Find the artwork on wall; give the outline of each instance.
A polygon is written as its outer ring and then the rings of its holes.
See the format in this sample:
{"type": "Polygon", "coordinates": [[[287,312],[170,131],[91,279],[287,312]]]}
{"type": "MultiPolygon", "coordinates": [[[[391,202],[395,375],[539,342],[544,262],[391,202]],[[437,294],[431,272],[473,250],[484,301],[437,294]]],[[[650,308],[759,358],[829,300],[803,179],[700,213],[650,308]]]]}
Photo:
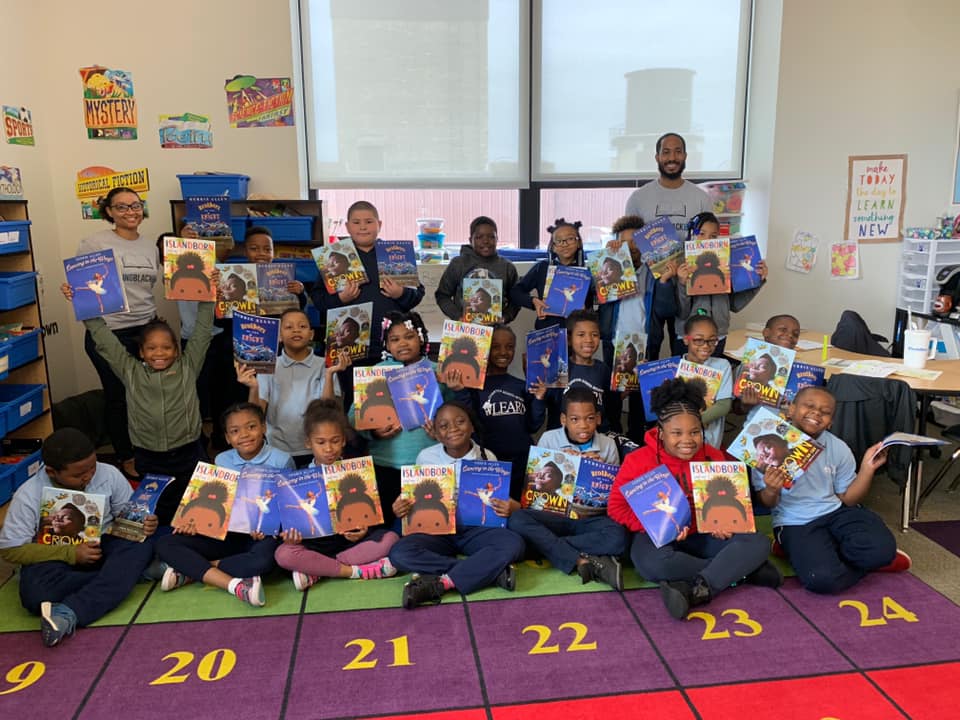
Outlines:
{"type": "Polygon", "coordinates": [[[4,106],[2,108],[4,133],[8,144],[31,146],[35,145],[34,131],[31,111],[24,107],[4,106]]]}
{"type": "Polygon", "coordinates": [[[0,165],[0,200],[15,200],[22,199],[23,195],[23,189],[20,169],[16,167],[4,165],[0,165]]]}
{"type": "Polygon", "coordinates": [[[819,239],[814,235],[808,232],[800,230],[795,233],[787,253],[785,266],[787,270],[806,274],[810,273],[816,261],[819,239]]]}
{"type": "Polygon", "coordinates": [[[844,240],[862,243],[879,242],[896,242],[902,239],[903,216],[905,201],[905,180],[907,168],[907,155],[893,155],[849,156],[848,161],[848,186],[844,240]]]}
{"type": "Polygon", "coordinates": [[[185,113],[178,115],[159,115],[159,132],[161,147],[167,149],[211,149],[213,140],[210,120],[206,116],[190,113],[185,113]]]}
{"type": "Polygon", "coordinates": [[[99,200],[107,195],[112,188],[123,187],[137,192],[144,204],[144,217],[149,217],[145,194],[149,189],[149,174],[147,168],[142,168],[120,172],[104,166],[89,166],[78,171],[75,186],[76,197],[80,199],[83,219],[102,219],[99,210],[99,200]]]}
{"type": "Polygon", "coordinates": [[[859,249],[857,241],[839,241],[831,244],[831,277],[838,279],[856,279],[860,278],[859,249]]]}
{"type": "Polygon", "coordinates": [[[225,81],[225,89],[229,115],[230,126],[236,128],[294,126],[293,108],[293,87],[290,78],[257,78],[251,75],[238,75],[225,81]]]}
{"type": "Polygon", "coordinates": [[[137,108],[131,72],[98,66],[91,66],[79,69],[83,85],[84,120],[89,139],[119,140],[137,140],[137,108]]]}

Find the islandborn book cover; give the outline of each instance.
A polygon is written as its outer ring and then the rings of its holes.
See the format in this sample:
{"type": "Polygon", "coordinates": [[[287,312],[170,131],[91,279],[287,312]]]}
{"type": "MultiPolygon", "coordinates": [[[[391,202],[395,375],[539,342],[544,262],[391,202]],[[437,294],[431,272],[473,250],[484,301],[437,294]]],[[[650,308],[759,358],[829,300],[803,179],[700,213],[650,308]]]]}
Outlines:
{"type": "Polygon", "coordinates": [[[676,356],[646,363],[639,365],[636,370],[639,388],[644,408],[645,418],[648,422],[654,422],[657,418],[650,409],[651,392],[667,380],[675,377],[682,357],[676,356]]]}
{"type": "Polygon", "coordinates": [[[658,548],[674,541],[691,522],[690,504],[681,487],[665,465],[661,465],[622,485],[619,489],[653,543],[658,548]]]}
{"type": "Polygon", "coordinates": [[[497,515],[490,500],[494,499],[507,501],[509,497],[509,489],[511,473],[511,463],[499,461],[463,459],[460,464],[456,508],[457,525],[462,528],[469,526],[506,527],[507,518],[497,515]]]}
{"type": "Polygon", "coordinates": [[[803,473],[808,466],[817,458],[824,448],[809,436],[789,423],[774,411],[766,407],[759,407],[750,420],[745,422],[742,430],[726,449],[728,453],[761,472],[765,472],[770,467],[782,466],[790,477],[790,481],[783,484],[788,489],[803,473]]]}
{"type": "Polygon", "coordinates": [[[726,238],[691,240],[685,242],[685,262],[694,267],[688,278],[686,289],[688,296],[726,294],[731,291],[730,274],[730,240],[726,238]]]}
{"type": "Polygon", "coordinates": [[[107,530],[108,533],[134,542],[143,542],[145,538],[143,530],[144,521],[147,516],[155,513],[156,507],[160,496],[169,483],[173,481],[175,477],[153,474],[145,474],[131,498],[114,518],[112,523],[107,530]]]}
{"type": "Polygon", "coordinates": [[[285,470],[277,481],[277,504],[281,525],[284,530],[298,530],[303,538],[314,538],[334,534],[328,506],[322,469],[318,467],[309,467],[298,470],[285,470]]]}
{"type": "Polygon", "coordinates": [[[277,481],[282,478],[282,471],[278,469],[259,465],[248,464],[240,470],[235,500],[228,527],[229,531],[247,534],[257,531],[269,536],[279,534],[281,524],[279,512],[276,507],[277,489],[277,481]]]}
{"type": "Polygon", "coordinates": [[[441,378],[446,378],[448,372],[453,371],[460,373],[460,382],[467,388],[482,389],[484,385],[493,333],[493,328],[489,326],[454,321],[448,319],[444,320],[438,358],[438,370],[441,378]]]}
{"type": "Polygon", "coordinates": [[[750,493],[749,477],[746,465],[741,462],[715,462],[691,462],[689,466],[693,493],[698,532],[707,533],[718,531],[737,533],[755,532],[755,524],[750,493]]]}
{"type": "Polygon", "coordinates": [[[614,367],[611,374],[611,390],[623,392],[636,390],[639,386],[637,373],[644,355],[648,337],[643,332],[635,331],[624,331],[618,328],[614,344],[614,367]]]}
{"type": "Polygon", "coordinates": [[[216,264],[220,273],[219,283],[217,287],[217,299],[215,307],[215,318],[220,319],[232,318],[235,310],[251,315],[257,315],[261,313],[258,286],[257,265],[250,263],[216,264]]]}
{"type": "Polygon", "coordinates": [[[748,338],[744,346],[741,364],[734,382],[733,393],[734,397],[740,397],[747,386],[753,387],[759,394],[761,405],[778,406],[789,378],[796,354],[794,350],[781,347],[756,338],[748,338]]]}
{"type": "Polygon", "coordinates": [[[427,420],[431,420],[442,403],[442,396],[432,364],[425,358],[419,362],[406,366],[389,367],[386,375],[391,397],[403,430],[412,430],[423,426],[427,420]]]}
{"type": "Polygon", "coordinates": [[[568,515],[569,506],[572,501],[581,457],[559,450],[532,446],[529,451],[526,469],[526,483],[521,496],[521,507],[543,511],[564,516],[568,515]]]}
{"type": "Polygon", "coordinates": [[[456,530],[456,470],[454,465],[414,465],[401,467],[401,495],[414,503],[402,520],[402,532],[404,536],[416,533],[436,535],[454,534],[456,530]]]}
{"type": "Polygon", "coordinates": [[[790,371],[790,375],[782,394],[781,404],[791,403],[800,389],[810,386],[825,386],[825,367],[794,361],[790,371]]]}
{"type": "Polygon", "coordinates": [[[503,296],[503,280],[494,278],[465,277],[462,281],[462,291],[463,321],[467,323],[493,325],[502,321],[503,296]]]}
{"type": "Polygon", "coordinates": [[[222,540],[226,537],[240,473],[237,471],[203,462],[198,462],[184,494],[171,522],[172,527],[189,526],[198,534],[222,540]]]}
{"type": "Polygon", "coordinates": [[[381,285],[383,277],[389,277],[395,282],[406,287],[417,287],[419,283],[416,255],[413,241],[399,240],[390,241],[378,239],[375,244],[375,249],[381,285]]]}
{"type": "Polygon", "coordinates": [[[655,278],[659,279],[669,262],[679,263],[683,261],[684,247],[672,222],[669,217],[662,217],[657,220],[642,227],[633,234],[634,244],[640,252],[642,261],[647,264],[655,278]]]}
{"type": "Polygon", "coordinates": [[[172,300],[199,301],[208,301],[212,302],[216,300],[216,289],[211,278],[216,261],[216,244],[214,240],[180,238],[165,235],[163,255],[165,298],[172,300]]]}
{"type": "Polygon", "coordinates": [[[322,468],[328,508],[335,533],[342,533],[362,527],[369,527],[384,523],[383,515],[377,487],[373,459],[371,456],[342,460],[322,468]]]}
{"type": "Polygon", "coordinates": [[[595,280],[596,288],[597,302],[601,304],[621,300],[638,294],[638,289],[636,273],[628,246],[624,243],[616,250],[604,247],[590,255],[588,262],[588,266],[595,280]]]}
{"type": "Polygon", "coordinates": [[[257,373],[274,374],[279,344],[280,328],[280,319],[251,315],[238,311],[233,312],[233,337],[234,355],[237,361],[255,369],[257,373]]]}
{"type": "Polygon", "coordinates": [[[568,350],[566,329],[560,326],[551,326],[527,333],[525,360],[527,389],[532,388],[534,384],[543,381],[548,388],[557,387],[566,387],[568,380],[568,350]]]}
{"type": "Polygon", "coordinates": [[[731,288],[734,293],[760,287],[762,280],[756,268],[762,259],[757,241],[754,235],[730,239],[730,266],[731,288]]]}
{"type": "Polygon", "coordinates": [[[103,520],[106,503],[106,495],[46,486],[42,488],[36,543],[43,545],[76,545],[82,543],[98,543],[101,537],[103,520]]]}
{"type": "Polygon", "coordinates": [[[677,368],[676,376],[686,379],[693,379],[697,378],[703,381],[706,387],[706,391],[705,400],[708,408],[716,402],[716,397],[720,387],[723,374],[720,370],[701,364],[692,362],[684,358],[680,358],[677,368]]]}
{"type": "Polygon", "coordinates": [[[387,366],[353,367],[354,388],[355,430],[365,430],[383,428],[397,425],[399,421],[386,378],[387,366]]]}
{"type": "Polygon", "coordinates": [[[584,308],[592,279],[590,269],[583,267],[557,265],[553,267],[554,271],[549,287],[544,289],[544,301],[547,305],[546,314],[563,317],[567,317],[575,310],[584,308]]]}
{"type": "Polygon", "coordinates": [[[266,315],[279,315],[289,309],[300,309],[298,297],[287,289],[288,285],[296,279],[296,267],[294,263],[274,262],[272,263],[260,263],[256,265],[257,279],[259,294],[260,312],[266,315]]]}
{"type": "Polygon", "coordinates": [[[327,314],[325,363],[328,368],[336,365],[338,355],[345,350],[352,361],[368,357],[371,341],[371,320],[373,309],[373,302],[357,304],[328,309],[327,314]]]}
{"type": "Polygon", "coordinates": [[[312,249],[311,253],[323,278],[324,284],[329,294],[337,293],[343,290],[350,281],[362,284],[369,280],[354,244],[350,238],[343,238],[312,249]]]}
{"type": "Polygon", "coordinates": [[[73,291],[72,303],[75,316],[78,321],[101,316],[128,312],[129,308],[122,279],[118,271],[113,250],[108,249],[63,260],[66,281],[73,291]]]}

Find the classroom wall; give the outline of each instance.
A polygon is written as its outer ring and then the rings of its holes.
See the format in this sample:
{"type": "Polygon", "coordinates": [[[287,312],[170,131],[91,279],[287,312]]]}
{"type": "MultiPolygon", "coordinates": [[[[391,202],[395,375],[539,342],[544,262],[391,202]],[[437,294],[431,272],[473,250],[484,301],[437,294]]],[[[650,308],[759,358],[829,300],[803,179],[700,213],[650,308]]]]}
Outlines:
{"type": "Polygon", "coordinates": [[[740,323],[762,320],[777,311],[794,312],[805,327],[832,331],[843,308],[858,310],[873,331],[891,336],[901,243],[861,246],[861,280],[831,280],[828,243],[842,238],[846,198],[848,155],[908,154],[905,225],[928,225],[950,205],[957,126],[958,87],[955,68],[960,64],[960,48],[954,38],[960,19],[960,5],[953,0],[784,0],[769,212],[768,257],[771,273],[767,288],[740,316],[740,323]],[[800,228],[815,233],[821,242],[817,264],[809,276],[783,270],[788,242],[800,228]]]}

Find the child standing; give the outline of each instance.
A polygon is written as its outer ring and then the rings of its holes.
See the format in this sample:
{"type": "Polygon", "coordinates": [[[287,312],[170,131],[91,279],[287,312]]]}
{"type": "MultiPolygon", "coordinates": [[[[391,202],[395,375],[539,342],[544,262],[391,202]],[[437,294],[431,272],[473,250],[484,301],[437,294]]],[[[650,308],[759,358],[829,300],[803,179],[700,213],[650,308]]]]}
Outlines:
{"type": "Polygon", "coordinates": [[[458,321],[462,320],[464,315],[463,294],[463,279],[468,278],[488,278],[502,280],[502,323],[510,323],[516,316],[520,308],[511,301],[511,292],[518,279],[518,274],[512,262],[499,256],[497,252],[497,225],[490,217],[480,216],[471,221],[469,244],[461,246],[460,254],[450,262],[441,277],[435,295],[437,305],[448,318],[458,321]]]}
{"type": "Polygon", "coordinates": [[[64,428],[54,432],[42,444],[42,468],[17,490],[8,508],[0,533],[0,558],[20,566],[19,591],[23,608],[41,616],[42,639],[45,646],[52,647],[79,628],[89,625],[117,606],[131,591],[153,556],[152,536],[158,524],[156,515],[148,515],[144,521],[145,542],[140,544],[105,533],[98,544],[41,545],[36,542],[41,520],[39,515],[43,486],[106,495],[103,522],[105,527],[132,496],[131,487],[118,469],[98,462],[93,444],[80,430],[64,428]]]}
{"type": "MultiPolygon", "coordinates": [[[[577,505],[577,520],[544,511],[524,509],[511,514],[507,526],[550,561],[552,565],[565,574],[576,570],[584,584],[593,580],[604,582],[619,591],[623,590],[622,566],[619,559],[627,547],[628,534],[625,528],[594,508],[577,505]]],[[[564,450],[610,464],[620,465],[615,441],[596,432],[599,421],[599,411],[594,394],[586,388],[576,387],[570,389],[563,398],[562,428],[544,432],[537,446],[564,450]]]]}
{"type": "Polygon", "coordinates": [[[711,317],[703,315],[693,315],[684,323],[684,340],[688,349],[683,358],[690,362],[706,366],[722,373],[719,387],[713,405],[703,411],[702,420],[704,427],[704,443],[719,448],[722,444],[725,418],[732,406],[732,393],[733,385],[731,364],[725,358],[713,356],[712,352],[719,342],[717,325],[711,317]]]}
{"type": "Polygon", "coordinates": [[[312,458],[308,448],[303,428],[304,412],[312,400],[320,398],[334,398],[339,388],[336,373],[345,369],[349,359],[341,354],[337,365],[325,368],[325,358],[314,353],[312,344],[313,332],[306,314],[301,310],[289,309],[281,315],[280,335],[282,347],[274,373],[258,374],[251,368],[242,364],[237,367],[237,380],[249,389],[248,401],[261,407],[266,415],[268,440],[270,445],[292,455],[298,468],[308,464],[312,458]]]}
{"type": "Polygon", "coordinates": [[[766,559],[771,545],[766,537],[758,533],[698,532],[693,511],[693,491],[689,468],[690,462],[721,461],[726,458],[722,451],[704,443],[701,413],[705,406],[704,397],[705,387],[702,381],[675,378],[654,389],[651,395],[651,408],[657,417],[657,426],[647,432],[645,446],[629,454],[616,477],[609,498],[608,515],[634,533],[630,554],[637,571],[648,580],[660,583],[661,596],[672,618],[683,619],[691,607],[707,603],[716,595],[739,581],[777,588],[783,582],[779,570],[766,559]],[[662,464],[666,466],[683,490],[691,509],[692,525],[682,531],[676,540],[657,549],[619,489],[625,484],[662,464]]]}
{"type": "MultiPolygon", "coordinates": [[[[258,532],[246,533],[228,532],[223,540],[196,534],[195,525],[181,518],[175,523],[173,533],[162,537],[157,544],[157,555],[169,566],[162,577],[160,587],[162,591],[170,591],[191,582],[199,582],[223,589],[253,606],[260,607],[265,604],[261,576],[270,572],[274,566],[273,557],[278,541],[258,532]]],[[[214,461],[217,466],[238,470],[251,466],[291,469],[295,466],[289,454],[266,445],[266,424],[261,407],[251,403],[240,403],[229,408],[223,416],[224,434],[232,449],[219,454],[214,461]]],[[[192,502],[202,503],[203,498],[192,502]]]]}
{"type": "MultiPolygon", "coordinates": [[[[579,230],[582,224],[579,220],[569,224],[564,218],[559,218],[547,230],[551,237],[548,251],[549,255],[548,259],[539,261],[532,266],[525,276],[514,285],[510,294],[512,304],[518,307],[526,307],[535,311],[537,316],[534,327],[538,329],[563,323],[563,317],[545,314],[545,286],[549,267],[562,265],[567,266],[585,267],[581,236],[579,230]],[[537,293],[536,297],[530,296],[534,289],[537,293]]],[[[593,304],[588,293],[587,306],[593,304]]]]}
{"type": "Polygon", "coordinates": [[[784,484],[790,477],[781,466],[768,468],[761,478],[755,473],[752,481],[762,503],[772,509],[774,533],[794,568],[802,585],[814,593],[838,593],[852,586],[871,571],[906,571],[912,566],[909,556],[898,549],[893,535],[879,516],[859,504],[868,494],[876,470],[886,462],[886,449],[879,452],[880,442],[867,449],[857,471],[854,457],[848,446],[829,431],[836,405],[832,394],[824,387],[805,387],[798,392],[788,412],[790,422],[824,446],[824,450],[805,471],[801,480],[788,489],[784,484]]]}
{"type": "MultiPolygon", "coordinates": [[[[390,551],[390,560],[399,571],[417,573],[403,586],[402,607],[412,609],[423,604],[440,602],[444,593],[455,589],[465,595],[494,583],[510,592],[516,588],[516,576],[513,564],[523,558],[524,540],[507,528],[477,527],[459,527],[456,533],[448,535],[410,534],[400,539],[390,551]]],[[[456,402],[446,402],[437,411],[433,425],[434,432],[441,443],[424,449],[416,459],[416,464],[454,464],[459,475],[460,462],[463,458],[496,460],[495,456],[471,439],[475,430],[468,408],[456,402]]],[[[414,502],[400,495],[393,504],[394,513],[401,518],[410,515],[414,502]]],[[[500,517],[509,517],[516,501],[490,500],[494,511],[500,517]]],[[[439,504],[435,510],[446,514],[446,508],[439,504]]]]}
{"type": "MultiPolygon", "coordinates": [[[[696,267],[688,262],[680,265],[677,271],[677,295],[679,311],[676,318],[683,321],[697,313],[706,314],[713,318],[717,326],[719,341],[713,352],[715,356],[722,357],[729,328],[731,312],[738,312],[747,306],[759,291],[760,287],[742,291],[709,295],[688,296],[686,282],[696,267]]],[[[696,239],[714,239],[719,237],[719,221],[712,212],[701,212],[690,219],[687,225],[687,240],[696,239]]],[[[761,260],[755,269],[765,284],[768,272],[765,261],[761,260]]]]}

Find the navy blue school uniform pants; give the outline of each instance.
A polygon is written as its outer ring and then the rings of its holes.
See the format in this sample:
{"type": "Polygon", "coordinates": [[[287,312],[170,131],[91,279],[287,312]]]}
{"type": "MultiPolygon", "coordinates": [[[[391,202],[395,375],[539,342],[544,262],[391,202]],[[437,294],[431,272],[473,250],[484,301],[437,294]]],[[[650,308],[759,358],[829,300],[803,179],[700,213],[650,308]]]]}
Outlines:
{"type": "Polygon", "coordinates": [[[619,556],[625,552],[629,535],[625,527],[603,515],[574,519],[543,511],[525,509],[512,513],[508,521],[508,528],[521,536],[529,548],[537,550],[555,567],[566,574],[573,570],[581,554],[619,556]]]}
{"type": "Polygon", "coordinates": [[[506,528],[468,527],[450,535],[430,535],[419,533],[407,535],[394,544],[389,553],[390,562],[402,573],[412,572],[436,575],[447,574],[459,592],[466,594],[491,585],[499,574],[510,564],[522,559],[525,548],[523,538],[506,528]],[[459,559],[457,554],[464,554],[465,558],[459,559]]]}
{"type": "Polygon", "coordinates": [[[181,446],[164,451],[155,451],[134,446],[137,471],[142,475],[150,473],[172,476],[176,478],[163,491],[157,503],[156,512],[160,525],[169,524],[189,483],[191,477],[198,461],[206,461],[207,458],[200,435],[196,440],[181,446]]]}
{"type": "Polygon", "coordinates": [[[841,592],[855,584],[869,572],[885,566],[892,562],[896,554],[896,540],[881,518],[874,512],[859,506],[842,506],[836,510],[804,525],[777,527],[775,534],[788,556],[802,585],[812,592],[825,594],[841,592]]]}
{"type": "Polygon", "coordinates": [[[228,532],[224,540],[198,535],[169,534],[157,540],[157,556],[178,572],[198,582],[202,582],[203,576],[211,567],[211,560],[219,561],[217,567],[225,573],[236,578],[245,578],[266,575],[276,567],[274,553],[280,541],[272,536],[256,541],[249,534],[228,532]]]}
{"type": "Polygon", "coordinates": [[[745,577],[761,566],[766,560],[770,551],[770,541],[766,536],[758,533],[739,533],[726,540],[722,540],[705,533],[693,533],[683,541],[669,543],[657,549],[647,534],[643,531],[635,533],[631,548],[631,558],[638,573],[649,582],[672,581],[692,582],[698,574],[707,581],[713,596],[745,577]]]}
{"type": "Polygon", "coordinates": [[[141,544],[106,534],[101,539],[102,558],[96,565],[78,566],[60,561],[50,561],[22,566],[20,571],[19,590],[22,605],[29,612],[39,615],[41,603],[46,601],[64,604],[74,612],[81,627],[91,624],[119,605],[130,593],[153,558],[154,542],[150,537],[141,544]]]}

